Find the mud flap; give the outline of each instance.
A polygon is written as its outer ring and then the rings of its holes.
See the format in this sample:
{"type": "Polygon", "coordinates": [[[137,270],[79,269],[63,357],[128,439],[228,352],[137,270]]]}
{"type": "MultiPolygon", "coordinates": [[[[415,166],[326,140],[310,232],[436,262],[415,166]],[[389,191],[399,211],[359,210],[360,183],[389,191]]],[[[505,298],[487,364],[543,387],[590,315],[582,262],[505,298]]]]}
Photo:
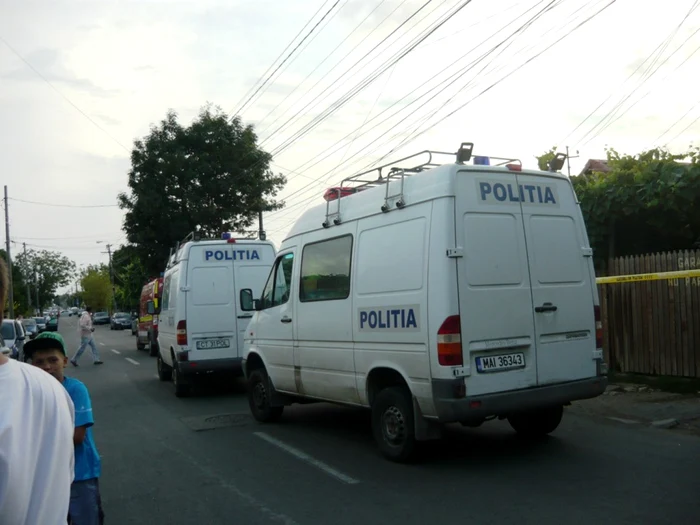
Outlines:
{"type": "Polygon", "coordinates": [[[436,421],[425,418],[423,415],[419,405],[416,400],[415,396],[412,396],[412,400],[414,416],[414,427],[415,439],[418,441],[424,441],[441,439],[443,436],[443,426],[436,421]]]}

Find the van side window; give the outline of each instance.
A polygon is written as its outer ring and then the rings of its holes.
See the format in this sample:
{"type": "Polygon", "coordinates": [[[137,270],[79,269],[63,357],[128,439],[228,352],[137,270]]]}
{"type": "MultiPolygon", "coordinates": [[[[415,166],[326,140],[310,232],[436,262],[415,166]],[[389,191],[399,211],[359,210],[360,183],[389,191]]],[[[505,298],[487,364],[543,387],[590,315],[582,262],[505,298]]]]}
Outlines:
{"type": "Polygon", "coordinates": [[[170,291],[171,273],[164,278],[163,287],[162,306],[162,310],[168,310],[169,308],[170,291]]]}
{"type": "Polygon", "coordinates": [[[278,259],[272,272],[271,272],[262,294],[262,308],[264,309],[284,304],[288,301],[290,293],[294,254],[289,252],[278,259]]]}
{"type": "Polygon", "coordinates": [[[300,301],[305,302],[336,300],[348,299],[350,292],[350,276],[353,241],[352,234],[332,239],[308,244],[304,248],[302,254],[300,294],[300,301]]]}

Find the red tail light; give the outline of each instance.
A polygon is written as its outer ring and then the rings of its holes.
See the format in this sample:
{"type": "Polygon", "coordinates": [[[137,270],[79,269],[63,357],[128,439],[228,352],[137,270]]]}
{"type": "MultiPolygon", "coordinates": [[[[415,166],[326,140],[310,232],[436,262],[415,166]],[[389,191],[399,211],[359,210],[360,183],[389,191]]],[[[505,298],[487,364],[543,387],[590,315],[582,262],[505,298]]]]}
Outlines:
{"type": "Polygon", "coordinates": [[[600,306],[596,305],[594,307],[595,326],[596,336],[596,349],[603,349],[603,326],[602,322],[600,306]]]}
{"type": "Polygon", "coordinates": [[[438,359],[439,364],[443,366],[459,366],[463,365],[460,316],[456,315],[447,318],[443,323],[438,331],[437,343],[438,359]]]}
{"type": "Polygon", "coordinates": [[[182,320],[178,322],[176,329],[176,341],[178,345],[183,346],[187,346],[187,336],[186,321],[182,320]]]}

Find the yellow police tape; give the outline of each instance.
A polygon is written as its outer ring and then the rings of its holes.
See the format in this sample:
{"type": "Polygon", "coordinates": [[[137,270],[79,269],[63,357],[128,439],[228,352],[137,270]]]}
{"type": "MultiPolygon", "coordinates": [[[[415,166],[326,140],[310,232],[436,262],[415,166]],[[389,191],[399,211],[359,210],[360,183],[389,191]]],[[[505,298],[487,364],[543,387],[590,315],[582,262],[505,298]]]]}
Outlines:
{"type": "Polygon", "coordinates": [[[601,277],[596,279],[596,284],[609,284],[647,281],[666,280],[687,278],[700,277],[700,269],[693,269],[691,270],[687,270],[666,272],[642,274],[625,275],[617,276],[601,277]]]}

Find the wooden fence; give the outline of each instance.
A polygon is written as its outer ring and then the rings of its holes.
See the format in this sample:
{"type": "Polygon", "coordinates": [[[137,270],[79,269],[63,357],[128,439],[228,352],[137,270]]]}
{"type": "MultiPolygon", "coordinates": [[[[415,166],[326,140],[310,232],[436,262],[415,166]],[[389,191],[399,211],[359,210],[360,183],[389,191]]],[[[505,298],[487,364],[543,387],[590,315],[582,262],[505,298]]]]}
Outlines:
{"type": "MultiPolygon", "coordinates": [[[[700,377],[700,278],[692,278],[598,285],[604,329],[604,352],[611,371],[626,373],[688,377],[700,377]]],[[[609,275],[621,275],[689,270],[700,268],[700,250],[621,257],[613,260],[609,275]]]]}

